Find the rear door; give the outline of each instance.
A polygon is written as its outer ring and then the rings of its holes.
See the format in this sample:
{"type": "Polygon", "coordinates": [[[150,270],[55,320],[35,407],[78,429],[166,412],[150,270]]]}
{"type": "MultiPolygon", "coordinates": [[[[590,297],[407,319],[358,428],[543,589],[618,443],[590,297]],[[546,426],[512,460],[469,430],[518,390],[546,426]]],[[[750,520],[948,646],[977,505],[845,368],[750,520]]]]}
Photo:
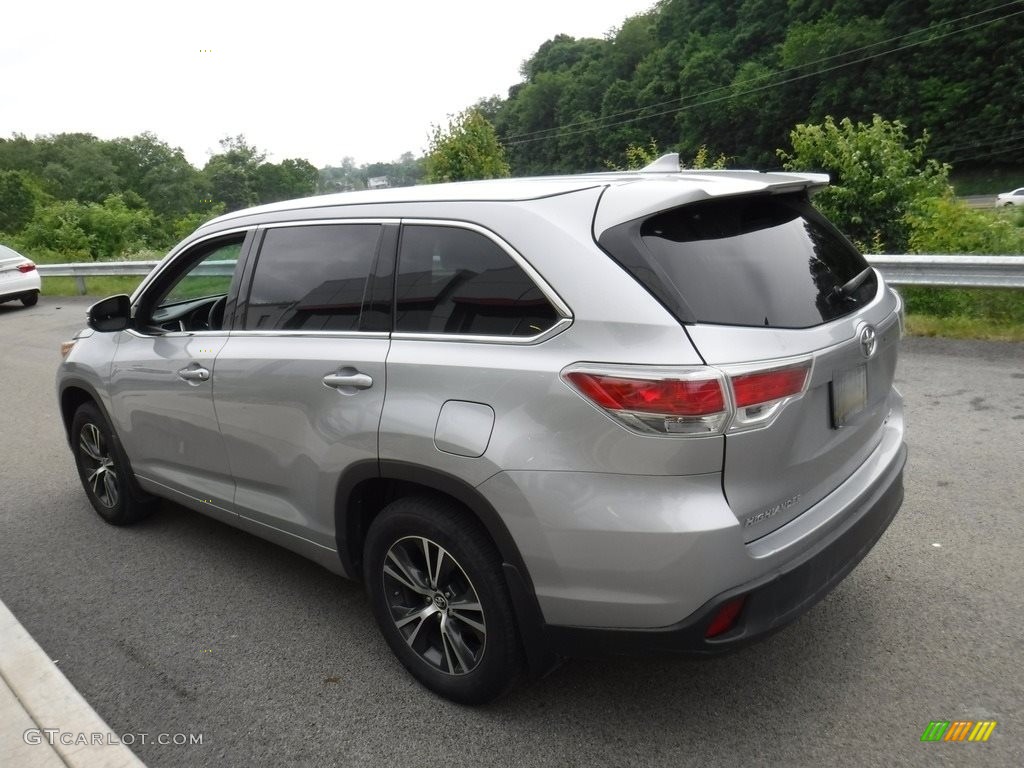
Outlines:
{"type": "Polygon", "coordinates": [[[896,299],[858,252],[812,208],[802,195],[763,195],[709,200],[664,212],[633,226],[633,259],[643,258],[647,269],[632,271],[680,319],[705,362],[730,374],[737,413],[726,434],[723,489],[748,541],[761,537],[799,515],[848,479],[879,443],[894,376],[899,336],[896,299]],[[772,384],[772,372],[805,371],[804,385],[776,402],[745,408],[736,381],[752,387],[772,384]]]}
{"type": "Polygon", "coordinates": [[[376,220],[270,226],[261,231],[253,270],[238,307],[235,329],[218,356],[214,390],[216,412],[236,486],[235,507],[238,513],[268,534],[267,528],[334,549],[334,500],[339,474],[355,463],[378,460],[377,432],[385,393],[385,361],[389,347],[390,295],[393,290],[393,263],[398,227],[376,220]]]}
{"type": "Polygon", "coordinates": [[[860,466],[881,440],[896,363],[899,328],[891,295],[882,294],[870,306],[823,329],[779,331],[693,325],[688,331],[707,362],[731,371],[742,371],[749,365],[733,365],[746,353],[760,368],[791,360],[810,360],[811,368],[805,391],[783,406],[767,425],[727,432],[723,486],[728,502],[742,525],[746,541],[757,539],[793,519],[834,490],[860,466]]]}

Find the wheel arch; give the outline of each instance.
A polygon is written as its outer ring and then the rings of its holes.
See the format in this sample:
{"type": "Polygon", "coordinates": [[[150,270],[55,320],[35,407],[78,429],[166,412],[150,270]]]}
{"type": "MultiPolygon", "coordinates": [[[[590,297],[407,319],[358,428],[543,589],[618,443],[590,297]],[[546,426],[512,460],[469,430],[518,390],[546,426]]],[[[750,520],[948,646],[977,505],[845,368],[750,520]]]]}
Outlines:
{"type": "Polygon", "coordinates": [[[90,402],[96,406],[107,420],[109,424],[113,425],[108,411],[95,389],[88,383],[80,379],[67,379],[61,383],[59,393],[59,402],[61,417],[66,436],[70,445],[71,437],[71,424],[75,413],[81,405],[90,402]]]}

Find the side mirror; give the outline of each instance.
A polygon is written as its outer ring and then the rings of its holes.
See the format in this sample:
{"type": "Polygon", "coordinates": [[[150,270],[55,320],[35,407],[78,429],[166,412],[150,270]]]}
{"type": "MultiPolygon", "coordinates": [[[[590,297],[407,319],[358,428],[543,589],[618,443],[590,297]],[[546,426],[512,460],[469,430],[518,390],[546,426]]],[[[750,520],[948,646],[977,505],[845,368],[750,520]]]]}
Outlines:
{"type": "Polygon", "coordinates": [[[124,330],[129,327],[131,320],[131,302],[128,295],[121,294],[104,299],[92,305],[87,311],[87,321],[90,328],[100,332],[112,332],[124,330]]]}

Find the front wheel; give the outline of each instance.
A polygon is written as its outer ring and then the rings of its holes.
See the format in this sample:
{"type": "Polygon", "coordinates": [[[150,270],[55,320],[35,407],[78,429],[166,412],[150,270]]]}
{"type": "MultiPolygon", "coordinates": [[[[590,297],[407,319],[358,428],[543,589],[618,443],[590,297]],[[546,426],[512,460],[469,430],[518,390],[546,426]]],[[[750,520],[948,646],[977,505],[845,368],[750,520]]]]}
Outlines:
{"type": "Polygon", "coordinates": [[[71,427],[71,444],[82,485],[95,511],[106,521],[115,525],[125,525],[133,523],[151,513],[153,501],[145,498],[134,484],[127,459],[115,437],[109,422],[94,403],[84,403],[75,413],[71,427]]]}
{"type": "Polygon", "coordinates": [[[389,646],[408,671],[428,689],[446,698],[465,704],[482,704],[499,697],[514,683],[523,663],[512,607],[502,573],[500,556],[481,525],[459,506],[440,497],[419,496],[401,498],[388,505],[373,521],[365,542],[364,575],[375,618],[389,646]]]}

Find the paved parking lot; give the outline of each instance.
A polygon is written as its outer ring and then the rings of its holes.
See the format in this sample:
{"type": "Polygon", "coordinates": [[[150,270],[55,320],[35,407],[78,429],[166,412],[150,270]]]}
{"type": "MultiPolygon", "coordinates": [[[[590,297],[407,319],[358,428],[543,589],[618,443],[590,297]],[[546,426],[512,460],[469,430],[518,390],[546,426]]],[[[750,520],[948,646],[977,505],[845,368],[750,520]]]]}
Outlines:
{"type": "Polygon", "coordinates": [[[705,661],[667,658],[578,660],[488,708],[468,709],[437,699],[411,682],[379,637],[360,588],[266,542],[170,504],[134,529],[115,529],[98,520],[81,492],[57,417],[53,384],[59,342],[81,326],[87,300],[43,298],[35,309],[0,304],[0,597],[116,733],[148,735],[134,750],[149,766],[352,765],[551,766],[923,765],[1024,766],[1024,345],[907,339],[897,379],[908,401],[910,455],[904,508],[880,543],[835,592],[796,623],[762,643],[729,656],[705,661]],[[998,720],[988,744],[919,742],[930,720],[998,720]],[[199,746],[156,745],[157,734],[203,734],[199,746]]]}

